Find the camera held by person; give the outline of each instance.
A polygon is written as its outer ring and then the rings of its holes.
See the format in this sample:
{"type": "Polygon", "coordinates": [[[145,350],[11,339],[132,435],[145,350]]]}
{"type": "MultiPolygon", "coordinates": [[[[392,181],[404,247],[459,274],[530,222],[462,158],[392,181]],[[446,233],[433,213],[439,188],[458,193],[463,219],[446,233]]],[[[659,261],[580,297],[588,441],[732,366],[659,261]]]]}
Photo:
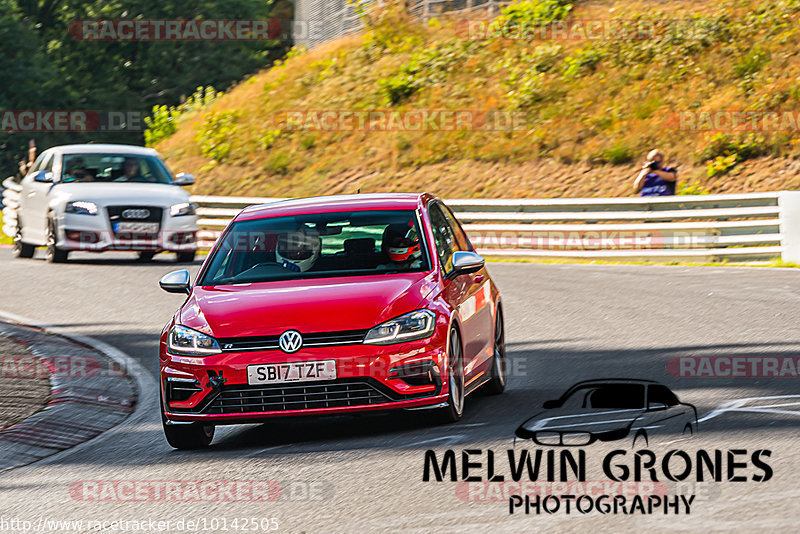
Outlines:
{"type": "Polygon", "coordinates": [[[664,165],[664,158],[662,153],[658,150],[653,150],[648,153],[647,158],[642,168],[635,181],[634,186],[636,192],[640,192],[641,196],[663,196],[674,195],[676,186],[677,176],[677,168],[664,165]]]}

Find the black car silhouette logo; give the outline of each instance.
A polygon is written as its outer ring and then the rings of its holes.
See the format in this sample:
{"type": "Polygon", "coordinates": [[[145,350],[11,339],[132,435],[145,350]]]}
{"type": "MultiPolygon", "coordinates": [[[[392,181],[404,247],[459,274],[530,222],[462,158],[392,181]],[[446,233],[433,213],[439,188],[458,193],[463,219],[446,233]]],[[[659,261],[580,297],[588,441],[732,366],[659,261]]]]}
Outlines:
{"type": "Polygon", "coordinates": [[[584,446],[599,441],[612,441],[632,438],[634,446],[648,445],[651,438],[658,435],[677,435],[690,436],[697,432],[697,411],[693,405],[680,402],[676,395],[666,386],[650,380],[616,379],[598,379],[577,383],[570,388],[558,399],[545,402],[541,411],[521,424],[514,434],[519,438],[530,439],[542,446],[584,446]]]}

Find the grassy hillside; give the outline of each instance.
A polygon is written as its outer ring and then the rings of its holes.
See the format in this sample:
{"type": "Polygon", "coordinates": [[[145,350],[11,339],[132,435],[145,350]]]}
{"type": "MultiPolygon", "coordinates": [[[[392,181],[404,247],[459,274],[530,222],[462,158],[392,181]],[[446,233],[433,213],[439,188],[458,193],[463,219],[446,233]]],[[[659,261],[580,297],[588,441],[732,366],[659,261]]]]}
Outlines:
{"type": "Polygon", "coordinates": [[[498,31],[482,39],[470,39],[464,21],[440,17],[425,24],[408,19],[397,7],[371,14],[365,34],[340,39],[308,52],[293,52],[287,60],[246,80],[224,95],[171,114],[165,110],[151,133],[173,169],[194,172],[199,177],[194,193],[300,196],[324,193],[414,190],[425,189],[448,197],[575,196],[628,195],[634,175],[649,148],[662,147],[671,162],[680,164],[680,186],[686,193],[751,191],[800,188],[799,138],[796,125],[782,123],[781,132],[705,131],[677,127],[676,113],[709,111],[800,111],[800,1],[600,1],[534,0],[508,7],[495,25],[508,31],[521,22],[538,29],[542,21],[563,19],[573,24],[595,19],[617,28],[639,28],[639,37],[594,39],[507,39],[498,31]],[[302,110],[364,111],[463,110],[512,114],[519,121],[516,129],[424,131],[315,131],[313,122],[287,124],[286,113],[302,110]]]}

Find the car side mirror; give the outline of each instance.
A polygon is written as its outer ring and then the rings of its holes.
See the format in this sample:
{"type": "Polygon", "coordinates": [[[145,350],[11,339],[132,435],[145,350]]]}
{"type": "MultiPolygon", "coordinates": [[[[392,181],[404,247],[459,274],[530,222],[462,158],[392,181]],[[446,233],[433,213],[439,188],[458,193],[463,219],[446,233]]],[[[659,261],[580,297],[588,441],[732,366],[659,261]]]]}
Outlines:
{"type": "Polygon", "coordinates": [[[548,400],[543,403],[542,407],[545,409],[551,409],[558,408],[559,406],[558,400],[548,400]]]}
{"type": "Polygon", "coordinates": [[[485,259],[477,253],[469,251],[457,251],[453,253],[452,260],[452,268],[447,275],[447,278],[452,278],[464,274],[474,273],[484,267],[485,263],[485,259]]]}
{"type": "Polygon", "coordinates": [[[187,186],[191,185],[195,183],[195,179],[193,175],[189,173],[181,172],[176,174],[174,184],[180,186],[187,186]]]}
{"type": "Polygon", "coordinates": [[[44,183],[53,183],[53,173],[49,171],[39,171],[35,173],[33,178],[35,182],[44,183]]]}
{"type": "Polygon", "coordinates": [[[657,411],[666,410],[668,407],[665,403],[651,402],[649,403],[648,404],[648,411],[657,411]]]}
{"type": "Polygon", "coordinates": [[[178,270],[170,273],[161,278],[159,284],[162,290],[171,293],[183,293],[190,294],[190,275],[188,270],[178,270]]]}

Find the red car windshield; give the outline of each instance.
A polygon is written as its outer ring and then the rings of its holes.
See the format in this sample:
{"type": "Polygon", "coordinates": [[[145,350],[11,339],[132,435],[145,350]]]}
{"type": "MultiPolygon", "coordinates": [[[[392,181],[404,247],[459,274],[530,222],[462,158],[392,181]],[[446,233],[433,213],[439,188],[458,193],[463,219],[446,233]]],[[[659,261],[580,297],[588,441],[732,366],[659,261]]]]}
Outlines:
{"type": "Polygon", "coordinates": [[[304,278],[318,278],[369,275],[427,271],[431,268],[424,243],[420,241],[406,247],[410,252],[402,255],[394,254],[398,233],[416,240],[422,235],[416,213],[410,210],[386,210],[325,213],[237,221],[227,231],[214,251],[211,260],[198,283],[202,286],[227,285],[304,278]]]}

